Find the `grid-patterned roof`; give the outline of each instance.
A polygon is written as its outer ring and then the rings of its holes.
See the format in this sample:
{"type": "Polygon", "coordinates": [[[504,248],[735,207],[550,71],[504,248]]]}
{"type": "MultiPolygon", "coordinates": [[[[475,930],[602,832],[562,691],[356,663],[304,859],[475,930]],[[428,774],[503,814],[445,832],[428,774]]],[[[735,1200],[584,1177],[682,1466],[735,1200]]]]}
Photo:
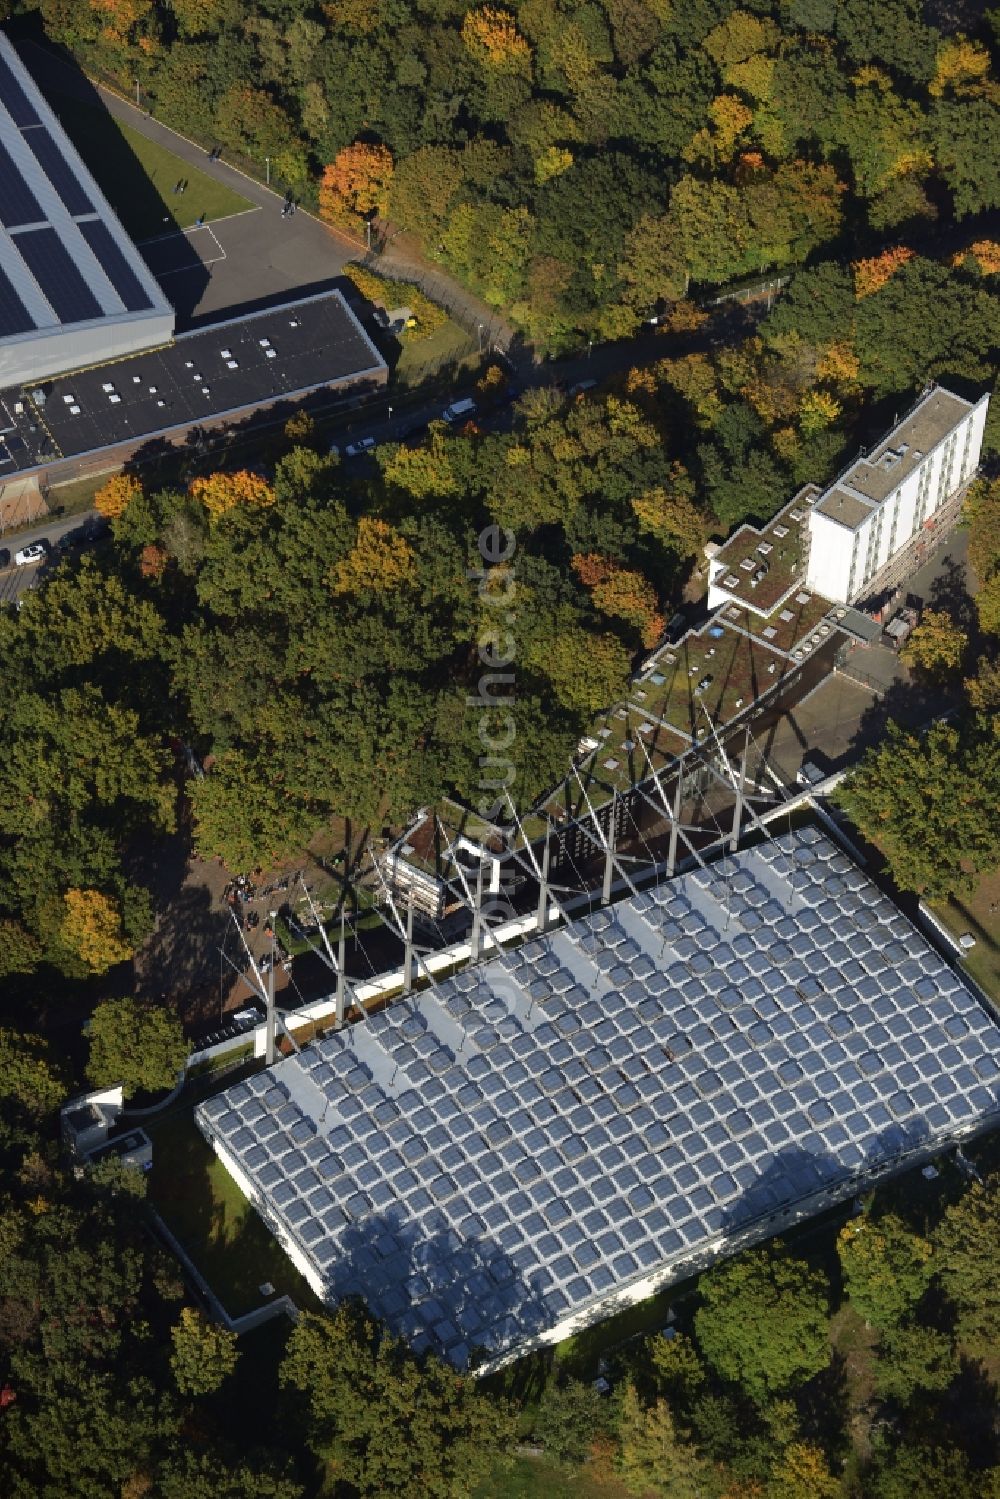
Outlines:
{"type": "Polygon", "coordinates": [[[902,1156],[961,1134],[999,1110],[1000,1030],[967,988],[885,896],[827,839],[809,827],[662,885],[535,941],[316,1044],[200,1106],[199,1123],[237,1160],[272,1216],[312,1264],[331,1299],[354,1293],[418,1348],[434,1347],[461,1367],[477,1347],[495,1358],[658,1269],[682,1271],[712,1243],[824,1190],[843,1195],[902,1156]]]}
{"type": "Polygon", "coordinates": [[[169,304],[6,37],[0,35],[0,340],[106,319],[171,314],[169,304]]]}
{"type": "Polygon", "coordinates": [[[48,382],[43,425],[32,403],[23,401],[19,389],[0,389],[0,474],[24,471],[58,457],[69,458],[191,426],[198,422],[296,396],[320,386],[367,381],[373,386],[386,377],[385,362],[339,290],[314,295],[185,333],[168,345],[59,376],[48,382]]]}

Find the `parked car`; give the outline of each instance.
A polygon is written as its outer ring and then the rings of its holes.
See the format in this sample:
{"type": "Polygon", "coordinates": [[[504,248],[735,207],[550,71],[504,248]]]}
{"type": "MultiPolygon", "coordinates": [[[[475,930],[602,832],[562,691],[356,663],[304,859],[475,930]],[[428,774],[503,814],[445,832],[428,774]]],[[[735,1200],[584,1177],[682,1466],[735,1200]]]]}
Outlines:
{"type": "Polygon", "coordinates": [[[341,450],[339,445],[335,442],[329,445],[328,450],[328,455],[333,458],[339,459],[341,455],[341,450]]]}
{"type": "Polygon", "coordinates": [[[372,437],[368,436],[359,439],[347,445],[345,449],[345,456],[348,458],[354,458],[360,456],[376,447],[376,440],[372,437]]]}
{"type": "Polygon", "coordinates": [[[16,553],[15,562],[17,567],[33,564],[44,559],[46,555],[46,548],[44,543],[34,543],[27,546],[16,553]]]}
{"type": "Polygon", "coordinates": [[[11,555],[9,549],[5,548],[0,548],[0,567],[9,567],[11,560],[11,555]]]}
{"type": "Polygon", "coordinates": [[[448,423],[453,425],[462,423],[472,419],[478,412],[478,406],[475,400],[468,398],[463,398],[452,403],[445,407],[442,413],[442,419],[448,423]]]}
{"type": "Polygon", "coordinates": [[[594,379],[586,379],[576,383],[569,388],[568,395],[571,397],[576,397],[592,389],[596,388],[598,382],[594,379]]]}

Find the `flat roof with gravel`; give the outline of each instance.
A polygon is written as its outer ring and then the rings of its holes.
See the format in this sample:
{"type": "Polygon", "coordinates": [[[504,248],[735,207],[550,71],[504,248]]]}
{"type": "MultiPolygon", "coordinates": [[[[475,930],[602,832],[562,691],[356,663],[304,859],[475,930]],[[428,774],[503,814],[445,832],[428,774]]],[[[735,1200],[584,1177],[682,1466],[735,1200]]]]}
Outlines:
{"type": "Polygon", "coordinates": [[[890,900],[826,837],[807,827],[694,871],[555,931],[332,1035],[199,1106],[202,1130],[327,1301],[355,1294],[418,1350],[432,1348],[459,1366],[490,1366],[602,1316],[724,1253],[856,1192],[861,1184],[997,1121],[1000,1096],[1000,1029],[973,994],[890,900]]]}

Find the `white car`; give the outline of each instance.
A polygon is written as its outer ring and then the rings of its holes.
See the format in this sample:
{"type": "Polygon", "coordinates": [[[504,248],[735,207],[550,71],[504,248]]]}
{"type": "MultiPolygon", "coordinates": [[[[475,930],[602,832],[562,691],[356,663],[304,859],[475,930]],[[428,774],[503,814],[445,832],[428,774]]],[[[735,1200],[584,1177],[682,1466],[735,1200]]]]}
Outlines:
{"type": "Polygon", "coordinates": [[[349,458],[355,458],[375,448],[376,442],[373,437],[368,436],[359,439],[355,442],[348,444],[345,449],[345,456],[349,458]]]}
{"type": "Polygon", "coordinates": [[[17,567],[33,564],[44,559],[46,555],[46,549],[43,543],[35,543],[27,546],[16,553],[15,562],[17,567]]]}

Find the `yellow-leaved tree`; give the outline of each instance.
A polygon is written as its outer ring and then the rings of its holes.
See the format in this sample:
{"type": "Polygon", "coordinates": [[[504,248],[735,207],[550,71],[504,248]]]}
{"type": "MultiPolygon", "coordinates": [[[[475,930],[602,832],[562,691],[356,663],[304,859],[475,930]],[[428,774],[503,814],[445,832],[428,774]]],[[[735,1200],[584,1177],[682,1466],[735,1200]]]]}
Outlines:
{"type": "Polygon", "coordinates": [[[357,537],[352,551],[335,565],[329,577],[333,594],[386,593],[415,579],[415,553],[406,539],[388,523],[369,517],[361,517],[358,523],[357,537]]]}
{"type": "Polygon", "coordinates": [[[133,947],[124,937],[120,910],[114,900],[96,889],[74,889],[67,890],[64,896],[64,914],[61,926],[61,935],[64,942],[86,965],[94,975],[102,973],[133,956],[133,947]]]}
{"type": "Polygon", "coordinates": [[[507,11],[489,6],[467,12],[462,25],[462,39],[469,53],[482,64],[494,70],[524,74],[531,70],[531,49],[529,43],[518,31],[515,17],[507,11]]]}
{"type": "Polygon", "coordinates": [[[266,507],[274,503],[275,494],[271,485],[259,475],[247,470],[239,470],[229,473],[221,472],[193,479],[188,487],[190,495],[201,502],[213,521],[240,505],[266,507]]]}

